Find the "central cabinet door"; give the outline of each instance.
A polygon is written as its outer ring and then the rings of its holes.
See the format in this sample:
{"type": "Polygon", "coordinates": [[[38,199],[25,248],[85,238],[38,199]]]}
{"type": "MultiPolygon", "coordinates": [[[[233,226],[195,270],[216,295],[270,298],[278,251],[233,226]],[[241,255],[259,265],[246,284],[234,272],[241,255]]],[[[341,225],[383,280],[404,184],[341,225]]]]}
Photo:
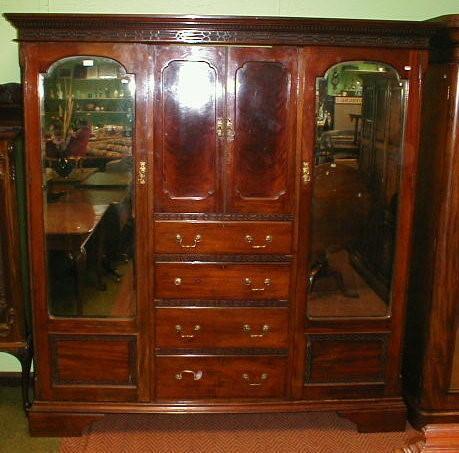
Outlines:
{"type": "Polygon", "coordinates": [[[200,212],[276,214],[289,214],[292,210],[294,180],[297,71],[297,50],[293,48],[210,47],[162,46],[155,49],[155,199],[155,212],[200,212]]]}
{"type": "Polygon", "coordinates": [[[294,181],[295,151],[297,48],[255,48],[231,47],[228,51],[227,92],[227,110],[226,131],[228,151],[227,155],[226,208],[228,212],[238,212],[272,214],[291,213],[292,209],[294,181]]]}
{"type": "Polygon", "coordinates": [[[221,210],[220,164],[223,133],[223,89],[225,65],[225,48],[172,46],[157,46],[155,50],[155,118],[154,122],[155,162],[155,212],[215,212],[221,210]]]}

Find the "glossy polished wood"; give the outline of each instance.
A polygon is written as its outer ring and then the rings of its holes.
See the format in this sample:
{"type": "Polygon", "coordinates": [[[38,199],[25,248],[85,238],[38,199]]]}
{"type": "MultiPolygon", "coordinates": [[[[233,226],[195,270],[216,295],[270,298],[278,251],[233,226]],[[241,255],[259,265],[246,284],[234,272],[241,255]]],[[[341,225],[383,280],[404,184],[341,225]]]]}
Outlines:
{"type": "Polygon", "coordinates": [[[293,48],[281,48],[276,49],[230,48],[228,52],[227,113],[231,126],[227,126],[228,155],[227,160],[228,169],[227,210],[233,212],[287,213],[292,212],[295,181],[294,171],[296,134],[295,135],[297,78],[297,50],[293,48]]]}
{"type": "MultiPolygon", "coordinates": [[[[78,427],[93,420],[92,416],[113,412],[246,412],[292,410],[337,410],[357,421],[363,431],[401,427],[405,412],[400,393],[399,366],[404,317],[406,276],[408,265],[419,121],[421,67],[425,64],[427,39],[437,25],[357,21],[329,21],[244,18],[202,18],[106,17],[102,27],[99,16],[13,16],[8,17],[19,26],[27,102],[26,123],[29,154],[30,235],[34,237],[32,259],[35,330],[37,337],[38,396],[29,419],[35,433],[46,432],[46,420],[55,432],[68,429],[72,412],[78,413],[78,427]],[[136,256],[138,273],[135,282],[138,309],[134,319],[57,319],[47,315],[47,288],[44,282],[43,211],[39,154],[40,123],[37,78],[59,59],[70,55],[98,55],[119,61],[136,80],[135,175],[136,256]],[[395,261],[391,318],[348,320],[308,320],[306,316],[310,238],[311,184],[302,179],[303,163],[313,164],[315,83],[334,63],[366,60],[386,62],[410,82],[401,184],[401,197],[395,261]],[[165,338],[161,311],[176,307],[197,310],[226,308],[272,310],[280,308],[287,312],[278,333],[286,347],[229,347],[157,348],[165,338]],[[107,336],[135,343],[136,382],[120,391],[121,386],[52,385],[53,359],[49,360],[51,341],[76,336],[81,343],[99,337],[110,362],[114,360],[102,338],[107,336]],[[167,247],[180,233],[182,245],[193,245],[197,233],[193,229],[174,232],[178,225],[192,224],[191,219],[213,226],[212,222],[265,223],[252,233],[259,245],[259,233],[268,231],[273,221],[291,223],[291,233],[284,232],[277,252],[245,253],[240,242],[222,237],[217,243],[226,244],[200,255],[198,245],[187,253],[167,247]],[[327,391],[305,383],[307,336],[339,336],[358,335],[363,349],[368,341],[368,375],[352,341],[328,344],[329,349],[353,360],[363,379],[369,375],[373,382],[328,383],[327,391]],[[196,68],[205,89],[178,91],[189,67],[196,68]],[[274,45],[262,48],[234,47],[234,43],[274,45]],[[383,335],[387,357],[383,365],[381,349],[383,335]],[[165,237],[155,233],[155,217],[165,237]],[[384,382],[377,381],[382,366],[385,370],[384,382]],[[203,103],[200,108],[189,108],[197,99],[203,103]],[[50,37],[55,42],[51,47],[44,44],[50,37]]],[[[335,368],[324,351],[322,377],[330,368],[337,378],[346,373],[337,356],[335,368]]],[[[96,346],[85,352],[89,364],[97,361],[96,346]]],[[[249,320],[253,333],[261,317],[249,320]]],[[[189,325],[182,322],[180,332],[187,336],[189,325]]],[[[120,368],[126,378],[127,368],[123,358],[120,368]]],[[[229,316],[221,332],[232,324],[229,316]]],[[[72,365],[65,355],[70,375],[72,365]]]]}
{"type": "MultiPolygon", "coordinates": [[[[37,399],[51,400],[114,401],[146,401],[150,399],[149,368],[146,364],[150,345],[145,334],[138,333],[147,331],[148,318],[140,317],[129,319],[122,318],[110,320],[57,318],[49,315],[48,304],[48,288],[46,276],[46,258],[43,190],[41,131],[40,105],[38,77],[32,77],[33,81],[26,85],[25,95],[37,107],[26,110],[25,121],[26,127],[31,133],[26,140],[27,153],[28,191],[29,237],[34,239],[29,245],[31,274],[36,275],[32,282],[32,297],[34,306],[35,344],[37,349],[36,364],[40,377],[35,386],[37,399]],[[82,338],[103,332],[116,335],[131,335],[135,340],[137,353],[135,367],[144,369],[135,384],[121,392],[117,387],[99,388],[91,385],[75,386],[53,386],[53,361],[49,360],[49,352],[52,346],[50,332],[58,336],[78,334],[82,338]]],[[[57,46],[46,47],[43,52],[32,44],[22,48],[23,55],[29,62],[25,73],[45,73],[57,61],[69,56],[102,56],[119,62],[125,68],[126,72],[135,76],[136,85],[136,95],[135,116],[137,124],[144,124],[147,120],[152,121],[146,108],[147,100],[151,100],[145,81],[147,71],[136,68],[144,68],[148,58],[145,47],[140,45],[134,47],[129,45],[101,43],[83,49],[77,43],[69,44],[63,47],[57,46]],[[38,58],[27,58],[29,52],[38,58]]],[[[136,298],[136,311],[147,311],[150,298],[150,290],[147,284],[148,276],[140,270],[147,269],[149,260],[148,247],[144,247],[145,240],[142,247],[136,242],[135,247],[136,264],[138,271],[135,276],[136,298]]],[[[145,161],[150,169],[152,163],[146,152],[152,139],[150,131],[140,133],[140,128],[136,126],[134,135],[135,149],[134,162],[145,161]]],[[[136,216],[147,218],[149,209],[147,184],[135,186],[134,209],[136,216]]],[[[135,237],[148,238],[149,226],[142,222],[135,224],[135,237]]],[[[137,180],[139,167],[136,166],[135,175],[137,180]]],[[[97,351],[93,350],[96,358],[97,351]]]]}
{"type": "Polygon", "coordinates": [[[184,357],[162,356],[157,359],[158,372],[157,377],[157,392],[158,400],[184,400],[202,398],[210,399],[219,398],[281,398],[285,391],[285,358],[273,356],[257,357],[210,357],[202,356],[184,357]]]}
{"type": "Polygon", "coordinates": [[[222,139],[217,133],[218,119],[223,117],[223,84],[225,51],[221,48],[208,48],[174,47],[163,46],[154,49],[156,83],[155,101],[157,113],[154,128],[156,146],[155,157],[158,170],[155,174],[155,211],[190,212],[215,212],[221,208],[221,197],[219,175],[222,139]]]}
{"type": "Polygon", "coordinates": [[[175,299],[186,298],[219,299],[239,299],[288,300],[289,294],[290,264],[228,264],[224,263],[219,264],[198,263],[157,263],[155,267],[155,298],[175,299]]]}
{"type": "Polygon", "coordinates": [[[26,301],[22,276],[19,219],[19,212],[17,200],[17,177],[19,173],[16,168],[17,153],[23,150],[16,149],[21,140],[21,128],[15,127],[4,128],[0,121],[0,351],[9,353],[14,356],[20,361],[22,370],[22,388],[23,404],[25,409],[29,409],[29,379],[32,356],[32,346],[30,336],[30,328],[25,305],[26,301]]]}
{"type": "Polygon", "coordinates": [[[178,349],[189,348],[288,348],[288,309],[284,308],[179,308],[156,308],[156,336],[155,347],[160,348],[178,349]]]}
{"type": "Polygon", "coordinates": [[[425,81],[421,151],[420,174],[417,190],[419,194],[416,209],[416,221],[415,240],[418,247],[415,252],[411,277],[406,346],[404,365],[404,390],[409,406],[410,421],[417,427],[430,423],[459,422],[459,395],[453,385],[453,370],[457,368],[458,354],[457,343],[459,285],[458,281],[459,265],[459,188],[457,176],[459,169],[458,157],[459,153],[459,16],[453,15],[435,19],[446,27],[436,43],[425,81]]]}
{"type": "Polygon", "coordinates": [[[155,253],[159,254],[166,253],[180,253],[237,254],[290,254],[292,250],[292,222],[233,222],[189,221],[184,222],[170,221],[155,221],[155,253]]]}

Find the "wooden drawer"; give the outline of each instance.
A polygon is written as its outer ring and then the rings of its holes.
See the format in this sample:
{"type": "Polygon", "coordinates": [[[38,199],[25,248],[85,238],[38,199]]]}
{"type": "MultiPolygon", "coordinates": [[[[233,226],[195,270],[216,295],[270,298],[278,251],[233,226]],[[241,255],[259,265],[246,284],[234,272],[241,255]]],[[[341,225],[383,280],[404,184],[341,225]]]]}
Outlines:
{"type": "Polygon", "coordinates": [[[155,253],[187,253],[228,254],[232,253],[255,254],[290,254],[292,243],[292,222],[241,222],[233,221],[223,222],[201,221],[155,221],[155,253]]]}
{"type": "Polygon", "coordinates": [[[155,267],[155,298],[192,299],[271,299],[288,300],[290,276],[290,264],[272,264],[260,263],[240,264],[216,263],[157,263],[155,267]]]}
{"type": "Polygon", "coordinates": [[[273,356],[248,356],[244,357],[226,356],[213,357],[205,356],[159,356],[156,360],[156,383],[157,399],[189,400],[194,399],[221,398],[282,398],[285,393],[285,377],[287,361],[285,357],[273,356]]]}
{"type": "Polygon", "coordinates": [[[156,348],[222,348],[226,347],[235,348],[255,347],[264,348],[288,348],[288,308],[200,308],[190,307],[188,308],[156,308],[156,348]]]}

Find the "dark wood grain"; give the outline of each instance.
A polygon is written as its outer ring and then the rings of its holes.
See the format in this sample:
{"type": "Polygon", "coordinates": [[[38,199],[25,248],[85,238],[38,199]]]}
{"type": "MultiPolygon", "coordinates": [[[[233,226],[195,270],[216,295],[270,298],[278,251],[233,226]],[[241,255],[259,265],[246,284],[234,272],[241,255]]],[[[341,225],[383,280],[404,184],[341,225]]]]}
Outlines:
{"type": "MultiPolygon", "coordinates": [[[[70,334],[86,332],[93,334],[99,324],[98,320],[87,320],[51,319],[48,310],[48,292],[43,190],[42,157],[39,87],[37,73],[44,73],[57,61],[70,55],[94,55],[107,57],[120,62],[128,73],[133,74],[136,81],[135,134],[133,138],[134,148],[134,162],[145,161],[150,169],[153,163],[146,151],[152,148],[152,135],[150,130],[141,132],[140,124],[144,124],[150,116],[147,107],[152,101],[146,80],[150,61],[144,45],[137,45],[135,53],[132,45],[114,45],[101,43],[83,47],[75,42],[64,46],[48,46],[43,50],[40,45],[30,43],[21,49],[21,58],[28,63],[25,67],[25,78],[31,81],[25,84],[24,94],[29,100],[31,107],[25,113],[25,126],[30,133],[26,138],[27,155],[29,234],[30,271],[35,277],[32,281],[31,290],[34,319],[36,358],[35,366],[40,376],[35,388],[37,399],[69,399],[98,400],[118,398],[120,394],[123,400],[149,400],[149,368],[146,364],[150,345],[143,334],[138,336],[136,368],[145,370],[139,376],[138,387],[129,389],[123,394],[114,390],[99,390],[95,388],[52,388],[52,364],[49,358],[50,345],[48,333],[43,327],[55,323],[62,333],[70,334]]],[[[150,248],[144,246],[149,237],[150,227],[147,222],[135,222],[135,236],[144,238],[141,245],[137,241],[135,252],[137,269],[135,276],[137,313],[147,312],[150,298],[150,289],[147,283],[149,273],[141,272],[152,262],[149,254],[150,248]]],[[[134,321],[102,321],[105,331],[115,333],[120,330],[134,334],[140,331],[147,332],[146,328],[139,328],[146,325],[147,318],[138,316],[134,321]]],[[[140,218],[148,219],[148,184],[153,183],[147,174],[147,184],[136,186],[134,213],[140,218]]]]}
{"type": "Polygon", "coordinates": [[[373,382],[383,382],[384,378],[387,358],[386,345],[387,337],[379,335],[358,334],[350,335],[308,335],[307,340],[307,357],[305,384],[341,383],[360,382],[364,383],[373,382]]]}
{"type": "Polygon", "coordinates": [[[83,336],[76,337],[62,336],[53,336],[51,353],[54,360],[53,381],[55,385],[65,384],[82,385],[135,385],[137,380],[135,369],[132,369],[132,364],[136,362],[135,339],[130,338],[103,336],[93,336],[89,337],[83,336]]]}
{"type": "Polygon", "coordinates": [[[6,123],[10,125],[17,122],[17,117],[9,115],[9,110],[5,110],[5,105],[0,104],[0,351],[9,353],[20,361],[21,367],[23,405],[26,410],[29,406],[29,379],[32,356],[32,348],[30,334],[30,321],[26,304],[26,293],[24,289],[23,270],[21,266],[21,250],[19,216],[17,197],[18,184],[22,183],[17,177],[23,173],[17,169],[18,155],[23,149],[18,149],[18,145],[22,143],[21,127],[4,127],[4,117],[8,117],[6,123]]]}
{"type": "Polygon", "coordinates": [[[221,139],[217,135],[217,118],[223,118],[222,79],[224,75],[224,50],[219,48],[199,48],[163,46],[155,49],[155,79],[157,80],[155,94],[155,155],[157,166],[155,181],[155,211],[195,212],[218,211],[221,205],[219,174],[221,139]]]}
{"type": "Polygon", "coordinates": [[[458,159],[459,145],[459,60],[458,56],[459,38],[458,15],[437,18],[447,26],[427,72],[422,116],[423,122],[421,146],[420,176],[417,188],[418,196],[416,208],[415,240],[416,246],[411,275],[409,312],[404,365],[404,389],[409,405],[410,420],[418,427],[430,423],[459,422],[459,396],[456,389],[457,377],[453,377],[453,370],[457,369],[458,354],[457,345],[458,316],[457,303],[459,295],[459,240],[457,232],[459,227],[459,188],[457,176],[459,169],[458,159]]]}
{"type": "Polygon", "coordinates": [[[295,180],[294,166],[295,160],[296,128],[297,50],[293,48],[259,49],[249,48],[230,48],[228,55],[227,106],[228,110],[227,117],[232,123],[231,130],[227,130],[228,152],[226,164],[228,177],[226,195],[227,211],[235,212],[291,213],[292,209],[295,180]]]}
{"type": "Polygon", "coordinates": [[[321,46],[330,45],[348,47],[363,46],[381,48],[428,48],[429,38],[440,29],[438,24],[419,22],[368,20],[267,17],[207,16],[170,16],[102,15],[28,14],[5,14],[6,18],[19,30],[19,40],[24,41],[148,42],[161,43],[167,42],[205,44],[218,43],[227,44],[321,46]],[[78,23],[79,27],[74,27],[73,23],[78,23]]]}
{"type": "Polygon", "coordinates": [[[288,348],[288,309],[283,308],[156,308],[156,339],[155,344],[157,348],[205,348],[209,349],[216,348],[288,348]]]}
{"type": "MultiPolygon", "coordinates": [[[[33,434],[68,433],[73,413],[78,414],[73,434],[103,413],[234,412],[338,410],[357,422],[362,430],[402,429],[405,412],[400,393],[400,360],[405,318],[405,294],[410,256],[423,70],[427,62],[426,45],[430,35],[443,27],[438,24],[271,18],[246,18],[8,15],[9,19],[18,26],[26,102],[25,123],[27,132],[29,233],[30,243],[37,382],[30,423],[33,434]],[[58,319],[48,315],[45,234],[41,163],[39,76],[58,60],[74,55],[101,56],[117,60],[136,81],[135,129],[133,139],[135,174],[135,209],[136,317],[131,319],[58,319]],[[313,184],[301,178],[303,163],[314,164],[316,79],[339,62],[378,61],[394,68],[410,85],[400,178],[399,216],[396,229],[390,315],[379,319],[307,319],[307,277],[311,261],[311,220],[313,184]],[[239,327],[249,313],[250,332],[259,332],[268,317],[274,329],[257,344],[247,343],[239,327]],[[177,324],[184,336],[194,329],[196,313],[201,313],[203,341],[186,347],[177,341],[177,324]],[[313,351],[312,384],[305,386],[307,340],[313,338],[313,351]],[[206,371],[198,380],[188,373],[177,379],[177,371],[206,371]],[[76,342],[54,348],[54,338],[71,338],[76,342]],[[265,249],[247,249],[246,234],[265,249]],[[145,183],[139,179],[139,162],[145,162],[145,183]],[[267,44],[272,47],[237,47],[230,44],[267,44]],[[199,231],[202,227],[203,239],[189,249],[199,231]],[[265,245],[263,241],[272,232],[273,240],[265,245]],[[111,351],[107,337],[116,339],[111,351]]],[[[397,134],[388,130],[389,142],[397,134]]],[[[391,174],[388,184],[399,178],[391,174]]]]}
{"type": "Polygon", "coordinates": [[[168,253],[193,254],[237,254],[241,253],[252,254],[290,254],[292,250],[292,224],[288,222],[215,222],[193,221],[184,222],[168,221],[156,221],[154,226],[155,234],[155,253],[160,254],[168,253]],[[176,239],[179,234],[181,239],[176,239]]]}
{"type": "Polygon", "coordinates": [[[226,299],[260,299],[269,300],[274,299],[287,300],[289,295],[290,264],[268,264],[264,263],[254,264],[213,264],[194,262],[196,263],[157,263],[155,267],[155,298],[190,298],[213,299],[217,298],[226,299]],[[251,284],[245,281],[250,278],[251,284]],[[265,281],[269,279],[269,284],[265,281]]]}
{"type": "Polygon", "coordinates": [[[204,398],[208,399],[219,398],[281,398],[285,391],[285,358],[272,356],[260,357],[208,357],[204,356],[184,357],[168,356],[157,359],[158,372],[157,379],[157,396],[159,400],[172,399],[182,401],[190,399],[204,398]],[[184,369],[192,372],[185,374],[184,369]],[[179,372],[181,377],[177,379],[179,372]]]}

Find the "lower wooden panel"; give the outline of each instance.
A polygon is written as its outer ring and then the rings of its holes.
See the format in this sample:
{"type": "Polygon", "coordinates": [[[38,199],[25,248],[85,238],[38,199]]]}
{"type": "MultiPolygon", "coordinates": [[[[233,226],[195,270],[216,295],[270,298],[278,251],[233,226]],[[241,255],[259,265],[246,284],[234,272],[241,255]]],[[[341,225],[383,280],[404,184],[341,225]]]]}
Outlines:
{"type": "Polygon", "coordinates": [[[186,356],[159,356],[156,361],[157,400],[164,400],[172,399],[182,401],[186,400],[214,398],[282,398],[285,394],[287,359],[283,357],[264,356],[232,357],[186,356]]]}
{"type": "Polygon", "coordinates": [[[54,334],[50,336],[51,352],[52,388],[56,399],[83,401],[132,401],[136,399],[137,389],[137,366],[136,337],[132,336],[97,335],[62,335],[54,334]]]}
{"type": "Polygon", "coordinates": [[[359,383],[382,383],[385,379],[385,373],[387,358],[386,352],[388,335],[384,334],[355,334],[323,335],[307,335],[307,351],[305,377],[305,384],[329,384],[334,383],[338,384],[359,383]]]}

